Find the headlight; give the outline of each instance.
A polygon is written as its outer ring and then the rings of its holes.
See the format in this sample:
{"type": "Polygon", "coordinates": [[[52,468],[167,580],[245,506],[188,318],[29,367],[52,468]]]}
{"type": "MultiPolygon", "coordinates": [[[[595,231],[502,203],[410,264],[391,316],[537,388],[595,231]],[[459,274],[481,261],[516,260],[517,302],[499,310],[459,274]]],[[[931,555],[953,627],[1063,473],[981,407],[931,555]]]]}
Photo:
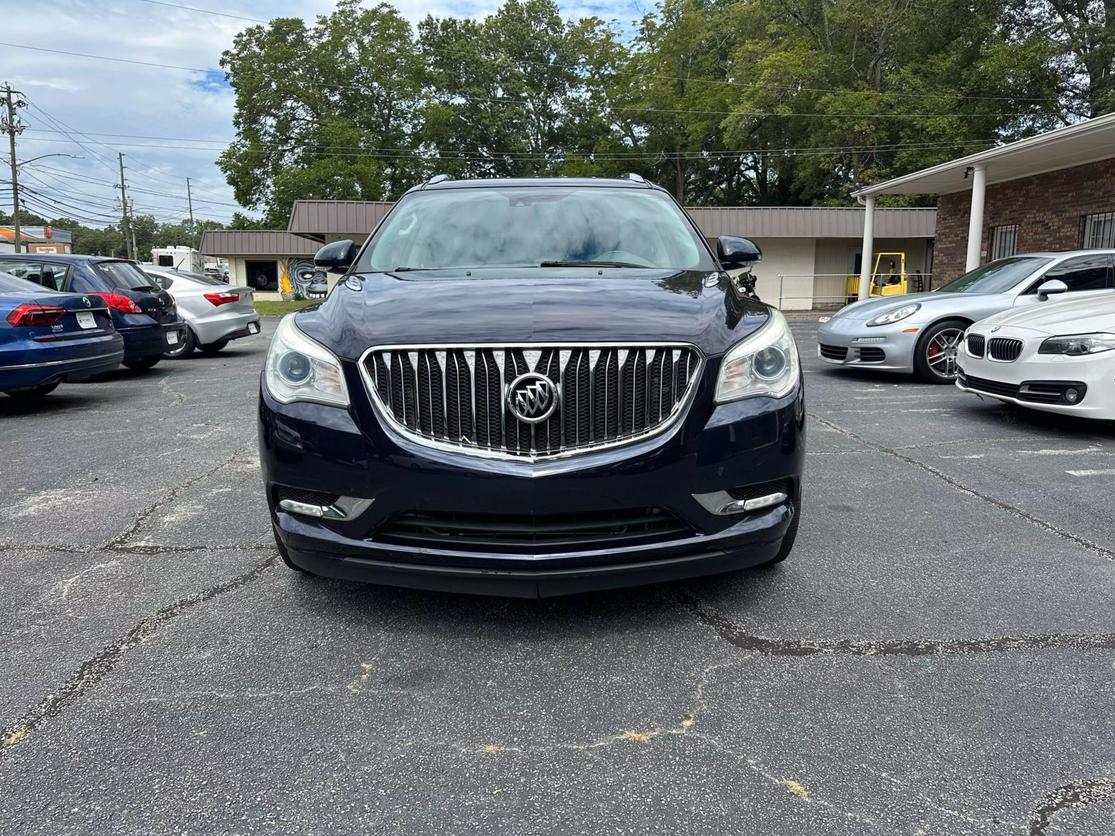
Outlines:
{"type": "Polygon", "coordinates": [[[721,365],[716,390],[716,402],[723,403],[758,396],[783,397],[792,390],[799,377],[799,361],[796,346],[785,319],[779,311],[772,310],[770,320],[754,334],[745,339],[727,353],[721,365]]]}
{"type": "Polygon", "coordinates": [[[1095,333],[1077,335],[1053,337],[1043,341],[1038,349],[1038,354],[1079,356],[1092,354],[1115,349],[1115,334],[1105,333],[1095,333]]]}
{"type": "Polygon", "coordinates": [[[877,326],[891,324],[907,318],[911,316],[920,309],[920,304],[912,303],[903,306],[880,315],[867,322],[867,326],[877,326]]]}
{"type": "Polygon", "coordinates": [[[272,340],[265,362],[265,381],[270,394],[279,402],[307,401],[346,407],[350,402],[339,359],[323,346],[304,334],[296,327],[293,312],[282,319],[272,340]]]}

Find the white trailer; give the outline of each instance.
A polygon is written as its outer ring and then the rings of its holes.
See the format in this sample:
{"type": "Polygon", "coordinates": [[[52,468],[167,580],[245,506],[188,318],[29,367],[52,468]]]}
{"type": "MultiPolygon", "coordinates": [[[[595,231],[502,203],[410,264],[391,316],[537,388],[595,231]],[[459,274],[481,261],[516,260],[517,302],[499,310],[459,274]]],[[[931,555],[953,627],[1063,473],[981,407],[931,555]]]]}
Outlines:
{"type": "Polygon", "coordinates": [[[205,257],[197,250],[187,246],[174,246],[170,247],[152,249],[152,262],[157,266],[198,273],[203,273],[205,264],[205,257]]]}

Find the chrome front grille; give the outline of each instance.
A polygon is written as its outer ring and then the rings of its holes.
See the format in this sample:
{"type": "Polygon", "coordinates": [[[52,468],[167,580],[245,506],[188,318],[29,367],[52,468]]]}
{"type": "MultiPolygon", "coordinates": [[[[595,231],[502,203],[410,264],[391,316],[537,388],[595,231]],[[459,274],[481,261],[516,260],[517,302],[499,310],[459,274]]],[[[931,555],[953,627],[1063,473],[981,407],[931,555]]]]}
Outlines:
{"type": "Polygon", "coordinates": [[[397,432],[426,445],[492,456],[532,460],[627,443],[663,431],[677,419],[691,397],[703,367],[703,357],[695,347],[681,344],[559,345],[527,344],[523,345],[398,346],[370,348],[360,360],[365,383],[381,417],[397,432]],[[511,409],[525,375],[556,397],[556,406],[543,418],[524,420],[511,409]]]}

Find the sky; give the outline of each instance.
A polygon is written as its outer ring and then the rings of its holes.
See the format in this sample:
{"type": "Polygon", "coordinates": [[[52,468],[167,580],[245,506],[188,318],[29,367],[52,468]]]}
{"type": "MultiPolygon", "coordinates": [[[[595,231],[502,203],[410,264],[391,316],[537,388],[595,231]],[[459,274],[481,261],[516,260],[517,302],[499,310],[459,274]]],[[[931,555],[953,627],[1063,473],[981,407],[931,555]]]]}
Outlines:
{"type": "MultiPolygon", "coordinates": [[[[130,198],[137,213],[153,214],[160,222],[178,222],[186,217],[186,177],[190,178],[196,217],[227,221],[239,206],[214,161],[233,136],[234,98],[219,67],[219,58],[240,29],[277,16],[313,17],[333,10],[333,0],[230,0],[58,0],[48,5],[19,4],[14,14],[9,7],[0,30],[0,83],[9,82],[30,103],[18,113],[25,130],[17,139],[17,162],[30,161],[45,154],[61,154],[20,167],[21,185],[38,204],[26,207],[44,216],[70,216],[92,227],[118,221],[118,152],[123,152],[130,198]],[[198,69],[169,69],[32,50],[26,46],[198,69]],[[187,10],[183,5],[224,15],[187,10]]],[[[499,0],[397,0],[393,4],[413,23],[428,15],[481,17],[497,9],[499,0]]],[[[569,18],[592,14],[629,24],[646,4],[636,0],[577,0],[559,4],[569,18]]],[[[11,212],[6,140],[0,150],[0,205],[11,212]]]]}

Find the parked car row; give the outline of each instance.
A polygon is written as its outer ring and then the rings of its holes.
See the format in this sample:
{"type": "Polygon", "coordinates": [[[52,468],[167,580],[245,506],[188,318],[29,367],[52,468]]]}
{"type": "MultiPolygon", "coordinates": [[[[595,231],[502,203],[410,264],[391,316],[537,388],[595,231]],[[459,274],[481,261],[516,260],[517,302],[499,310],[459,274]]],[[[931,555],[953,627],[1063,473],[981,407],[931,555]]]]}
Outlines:
{"type": "Polygon", "coordinates": [[[21,399],[41,398],[63,382],[85,379],[121,365],[136,370],[150,369],[164,357],[184,357],[197,347],[210,354],[220,350],[231,340],[259,332],[259,317],[254,310],[251,290],[232,287],[199,274],[180,274],[165,268],[149,268],[149,273],[125,259],[75,255],[0,254],[0,388],[0,392],[21,399]]]}
{"type": "Polygon", "coordinates": [[[982,266],[929,293],[871,299],[851,304],[823,323],[818,333],[818,354],[828,364],[912,373],[931,383],[954,383],[962,390],[1035,409],[1115,421],[1115,250],[1097,250],[1038,253],[1003,258],[982,266]]]}

